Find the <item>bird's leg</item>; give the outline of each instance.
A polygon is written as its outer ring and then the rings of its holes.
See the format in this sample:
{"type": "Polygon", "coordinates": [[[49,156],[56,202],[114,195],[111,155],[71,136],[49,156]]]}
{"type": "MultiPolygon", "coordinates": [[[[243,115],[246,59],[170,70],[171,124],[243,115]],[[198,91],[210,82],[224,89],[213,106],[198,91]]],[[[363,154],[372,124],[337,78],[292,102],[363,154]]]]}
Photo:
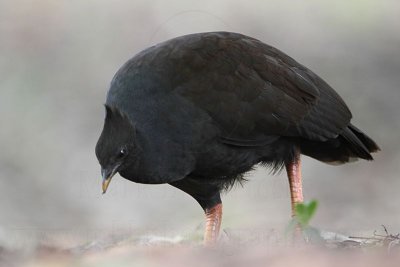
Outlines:
{"type": "MultiPolygon", "coordinates": [[[[295,150],[293,159],[285,164],[289,182],[291,199],[291,203],[292,217],[296,216],[296,212],[295,208],[296,204],[303,202],[302,183],[301,170],[301,166],[300,151],[297,147],[295,150]]],[[[299,241],[302,235],[302,231],[300,226],[301,225],[297,224],[294,229],[293,236],[294,240],[299,241]]]]}
{"type": "Polygon", "coordinates": [[[187,177],[187,178],[170,183],[173,186],[189,194],[200,204],[204,211],[206,216],[206,223],[204,237],[204,245],[211,245],[215,244],[218,238],[220,228],[221,224],[222,214],[222,204],[220,196],[220,189],[213,184],[203,182],[199,179],[192,177],[187,177]]]}
{"type": "Polygon", "coordinates": [[[206,219],[206,223],[204,237],[204,245],[208,246],[211,245],[215,244],[219,235],[222,217],[222,203],[217,204],[211,208],[206,208],[205,211],[206,219]]]}
{"type": "Polygon", "coordinates": [[[295,211],[295,205],[303,202],[302,184],[301,169],[300,150],[296,148],[294,157],[292,161],[288,162],[285,164],[288,177],[289,181],[291,200],[292,217],[296,216],[295,211]]]}

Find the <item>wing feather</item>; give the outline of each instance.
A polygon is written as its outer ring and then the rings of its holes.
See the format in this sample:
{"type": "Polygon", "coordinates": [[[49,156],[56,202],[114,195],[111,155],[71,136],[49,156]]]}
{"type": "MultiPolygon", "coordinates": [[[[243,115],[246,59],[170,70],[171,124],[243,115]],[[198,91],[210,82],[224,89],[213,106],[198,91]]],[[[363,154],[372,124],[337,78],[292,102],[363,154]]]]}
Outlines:
{"type": "Polygon", "coordinates": [[[175,47],[174,51],[179,51],[179,58],[183,65],[180,69],[188,69],[187,73],[197,73],[182,81],[177,78],[177,92],[194,103],[198,107],[206,111],[214,120],[221,132],[221,139],[224,143],[247,146],[262,145],[267,143],[271,140],[271,136],[292,136],[301,137],[312,140],[322,141],[335,137],[349,125],[351,114],[347,106],[338,94],[325,82],[310,70],[300,64],[282,52],[255,39],[243,35],[228,33],[211,33],[203,35],[202,45],[197,44],[192,50],[189,43],[182,44],[184,49],[175,47]]]}

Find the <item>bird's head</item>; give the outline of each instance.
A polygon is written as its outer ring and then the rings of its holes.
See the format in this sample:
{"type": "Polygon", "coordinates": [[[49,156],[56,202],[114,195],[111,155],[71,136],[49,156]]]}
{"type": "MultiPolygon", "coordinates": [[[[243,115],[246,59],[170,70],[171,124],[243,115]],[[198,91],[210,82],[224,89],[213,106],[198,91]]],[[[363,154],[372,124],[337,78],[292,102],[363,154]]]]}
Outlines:
{"type": "Polygon", "coordinates": [[[114,175],[130,165],[135,160],[133,159],[135,146],[135,128],[133,124],[126,115],[117,109],[106,105],[106,115],[103,129],[95,149],[96,155],[101,167],[101,172],[103,180],[102,184],[103,194],[105,193],[111,180],[114,175]]]}

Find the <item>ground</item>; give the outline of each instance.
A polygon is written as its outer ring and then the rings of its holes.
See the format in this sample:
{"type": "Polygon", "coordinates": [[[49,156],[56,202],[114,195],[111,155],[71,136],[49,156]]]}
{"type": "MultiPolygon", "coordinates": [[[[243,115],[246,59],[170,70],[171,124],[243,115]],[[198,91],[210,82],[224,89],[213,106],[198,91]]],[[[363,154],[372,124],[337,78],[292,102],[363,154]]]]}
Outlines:
{"type": "Polygon", "coordinates": [[[305,266],[309,267],[316,266],[396,266],[400,259],[400,252],[399,237],[388,233],[383,230],[373,233],[368,237],[351,237],[330,232],[321,231],[322,240],[313,239],[307,243],[300,241],[295,242],[281,230],[271,229],[224,229],[219,242],[216,246],[211,248],[203,247],[200,238],[200,228],[186,236],[139,235],[133,236],[128,233],[114,233],[110,235],[106,235],[92,242],[80,244],[71,244],[71,237],[68,241],[65,237],[54,237],[51,245],[49,241],[37,244],[34,248],[26,250],[0,249],[0,265],[9,267],[18,266],[26,267],[69,266],[80,266],[84,267],[99,266],[161,266],[165,267],[190,266],[227,266],[231,267],[240,266],[294,266],[298,267],[305,266]]]}

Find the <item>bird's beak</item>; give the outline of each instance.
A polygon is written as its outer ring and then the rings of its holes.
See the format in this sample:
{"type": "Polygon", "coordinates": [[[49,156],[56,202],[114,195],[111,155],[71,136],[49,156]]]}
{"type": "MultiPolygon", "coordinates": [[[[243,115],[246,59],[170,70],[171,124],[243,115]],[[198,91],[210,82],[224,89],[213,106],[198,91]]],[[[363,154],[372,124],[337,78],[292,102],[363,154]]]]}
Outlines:
{"type": "Polygon", "coordinates": [[[117,168],[115,168],[112,170],[102,169],[101,171],[103,179],[102,186],[103,194],[105,194],[110,183],[112,178],[116,173],[117,168]]]}

